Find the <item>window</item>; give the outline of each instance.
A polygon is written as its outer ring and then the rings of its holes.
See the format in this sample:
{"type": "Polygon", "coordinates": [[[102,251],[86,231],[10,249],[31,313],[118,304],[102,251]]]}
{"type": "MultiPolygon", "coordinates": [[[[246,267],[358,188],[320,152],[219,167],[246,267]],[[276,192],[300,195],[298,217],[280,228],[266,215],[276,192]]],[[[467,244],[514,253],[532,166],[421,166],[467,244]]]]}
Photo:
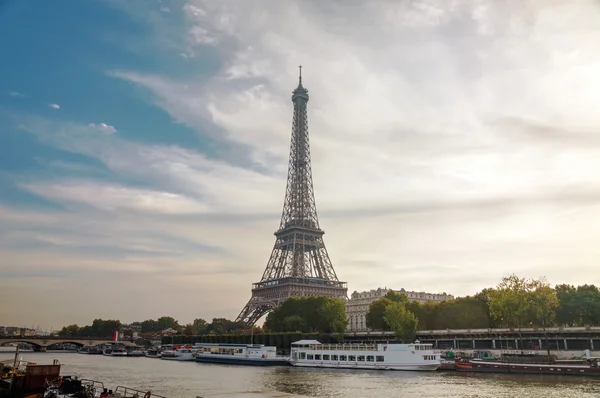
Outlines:
{"type": "Polygon", "coordinates": [[[338,360],[338,356],[336,355],[331,355],[331,359],[332,361],[336,361],[338,360]]]}
{"type": "Polygon", "coordinates": [[[351,354],[348,358],[349,361],[356,361],[356,356],[352,355],[351,354]]]}
{"type": "Polygon", "coordinates": [[[374,362],[374,356],[367,356],[367,362],[374,362]]]}
{"type": "Polygon", "coordinates": [[[376,356],[376,362],[384,362],[384,356],[376,356]]]}
{"type": "Polygon", "coordinates": [[[301,359],[306,359],[306,353],[304,352],[300,352],[299,357],[301,359]]]}
{"type": "Polygon", "coordinates": [[[339,358],[340,361],[346,361],[347,359],[346,355],[340,355],[339,358]]]}
{"type": "Polygon", "coordinates": [[[363,362],[365,361],[365,356],[358,356],[358,359],[356,360],[363,362]]]}
{"type": "Polygon", "coordinates": [[[323,356],[323,360],[328,361],[330,358],[331,357],[327,354],[324,354],[323,356]]]}
{"type": "Polygon", "coordinates": [[[307,354],[307,359],[309,360],[313,360],[313,354],[307,354]]]}
{"type": "Polygon", "coordinates": [[[319,354],[315,354],[314,357],[315,360],[321,360],[321,355],[319,354]]]}

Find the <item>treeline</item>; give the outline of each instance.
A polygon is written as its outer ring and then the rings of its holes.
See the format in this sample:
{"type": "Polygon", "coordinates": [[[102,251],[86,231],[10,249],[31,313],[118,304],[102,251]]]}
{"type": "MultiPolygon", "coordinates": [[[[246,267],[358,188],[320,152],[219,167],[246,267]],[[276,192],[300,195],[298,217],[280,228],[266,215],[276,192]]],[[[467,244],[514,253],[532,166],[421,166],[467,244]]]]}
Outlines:
{"type": "Polygon", "coordinates": [[[321,297],[307,297],[303,298],[289,298],[281,305],[268,314],[264,326],[267,331],[284,332],[319,333],[330,333],[338,336],[343,335],[347,325],[344,300],[321,297]]]}
{"type": "Polygon", "coordinates": [[[399,294],[391,292],[385,297],[377,300],[372,303],[367,314],[367,327],[374,330],[392,330],[384,316],[386,308],[396,301],[402,302],[406,310],[414,314],[418,321],[417,326],[419,330],[511,328],[566,326],[588,326],[600,324],[600,290],[594,285],[573,286],[569,285],[558,285],[553,288],[543,279],[531,279],[519,278],[515,274],[504,278],[496,288],[485,289],[473,296],[462,297],[442,302],[429,302],[421,303],[398,298],[399,294]]]}
{"type": "Polygon", "coordinates": [[[109,320],[95,319],[91,325],[80,327],[75,324],[63,327],[58,333],[59,336],[68,337],[96,337],[107,338],[112,336],[114,332],[119,330],[123,327],[119,320],[109,320]]]}

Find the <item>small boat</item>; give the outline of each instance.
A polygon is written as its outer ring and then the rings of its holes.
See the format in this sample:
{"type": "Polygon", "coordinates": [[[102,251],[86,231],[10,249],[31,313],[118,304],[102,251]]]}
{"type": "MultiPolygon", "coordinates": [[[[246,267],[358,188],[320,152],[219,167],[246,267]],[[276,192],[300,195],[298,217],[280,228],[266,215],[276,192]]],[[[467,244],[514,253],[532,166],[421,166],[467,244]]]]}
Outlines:
{"type": "Polygon", "coordinates": [[[142,349],[134,348],[132,349],[127,351],[127,356],[134,357],[141,357],[145,355],[145,353],[142,349]]]}
{"type": "Polygon", "coordinates": [[[196,362],[228,364],[262,366],[289,366],[289,358],[276,356],[276,346],[253,345],[241,344],[222,344],[198,343],[194,346],[198,351],[195,358],[196,362]]]}
{"type": "Polygon", "coordinates": [[[77,350],[77,352],[80,354],[97,355],[104,353],[103,352],[100,348],[93,346],[85,346],[77,350]]]}
{"type": "Polygon", "coordinates": [[[161,359],[166,360],[189,361],[194,361],[197,351],[196,349],[188,348],[180,348],[175,350],[167,350],[162,353],[161,359]]]}
{"type": "Polygon", "coordinates": [[[301,340],[292,343],[290,363],[294,366],[305,367],[312,367],[352,369],[395,370],[426,371],[434,371],[440,366],[441,360],[439,353],[434,352],[432,344],[422,344],[418,342],[411,344],[322,344],[316,340],[301,340]]]}
{"type": "Polygon", "coordinates": [[[103,350],[103,355],[106,356],[116,356],[123,357],[128,355],[127,351],[123,348],[119,347],[108,347],[103,350]]]}
{"type": "Polygon", "coordinates": [[[151,358],[161,358],[162,354],[160,350],[158,349],[148,349],[145,354],[146,357],[151,358]]]}

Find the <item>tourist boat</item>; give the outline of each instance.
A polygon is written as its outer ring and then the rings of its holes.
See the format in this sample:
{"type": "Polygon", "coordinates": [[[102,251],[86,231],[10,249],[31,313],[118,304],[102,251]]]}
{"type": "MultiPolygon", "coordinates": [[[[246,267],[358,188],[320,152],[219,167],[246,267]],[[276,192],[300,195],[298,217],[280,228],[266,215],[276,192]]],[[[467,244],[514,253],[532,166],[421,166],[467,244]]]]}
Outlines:
{"type": "Polygon", "coordinates": [[[96,355],[104,354],[103,353],[103,352],[99,347],[91,346],[85,346],[83,347],[79,348],[77,352],[81,354],[96,355]]]}
{"type": "Polygon", "coordinates": [[[418,342],[411,344],[322,344],[316,340],[301,340],[293,343],[292,342],[290,362],[293,366],[354,369],[434,371],[440,366],[441,359],[439,353],[434,352],[432,344],[422,344],[418,342]]]}
{"type": "Polygon", "coordinates": [[[224,344],[198,343],[194,346],[198,351],[195,358],[196,362],[260,366],[289,366],[289,358],[276,356],[276,347],[272,346],[240,344],[224,344]]]}
{"type": "Polygon", "coordinates": [[[117,356],[122,357],[127,356],[127,352],[124,348],[118,347],[105,347],[103,351],[103,355],[106,356],[117,356]]]}
{"type": "Polygon", "coordinates": [[[148,349],[145,354],[146,357],[151,358],[161,358],[162,354],[160,350],[158,349],[148,349]]]}
{"type": "Polygon", "coordinates": [[[197,350],[192,348],[186,347],[182,347],[184,348],[180,348],[173,350],[167,350],[162,352],[161,359],[166,360],[191,361],[193,361],[196,355],[197,350]]]}

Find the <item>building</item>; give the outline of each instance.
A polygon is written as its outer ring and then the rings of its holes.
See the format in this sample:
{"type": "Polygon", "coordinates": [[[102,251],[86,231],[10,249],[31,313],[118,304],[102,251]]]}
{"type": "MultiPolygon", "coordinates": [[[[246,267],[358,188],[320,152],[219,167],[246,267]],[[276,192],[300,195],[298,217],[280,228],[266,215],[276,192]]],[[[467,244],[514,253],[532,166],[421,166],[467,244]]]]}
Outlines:
{"type": "MultiPolygon", "coordinates": [[[[370,304],[374,301],[385,296],[391,289],[383,288],[379,288],[368,291],[358,292],[354,291],[346,304],[346,312],[348,319],[348,326],[347,331],[365,331],[369,330],[366,325],[366,315],[369,309],[370,304]]],[[[404,294],[412,301],[424,302],[431,301],[441,301],[450,300],[455,297],[446,293],[437,294],[422,292],[408,291],[401,289],[394,292],[404,294]]]]}

